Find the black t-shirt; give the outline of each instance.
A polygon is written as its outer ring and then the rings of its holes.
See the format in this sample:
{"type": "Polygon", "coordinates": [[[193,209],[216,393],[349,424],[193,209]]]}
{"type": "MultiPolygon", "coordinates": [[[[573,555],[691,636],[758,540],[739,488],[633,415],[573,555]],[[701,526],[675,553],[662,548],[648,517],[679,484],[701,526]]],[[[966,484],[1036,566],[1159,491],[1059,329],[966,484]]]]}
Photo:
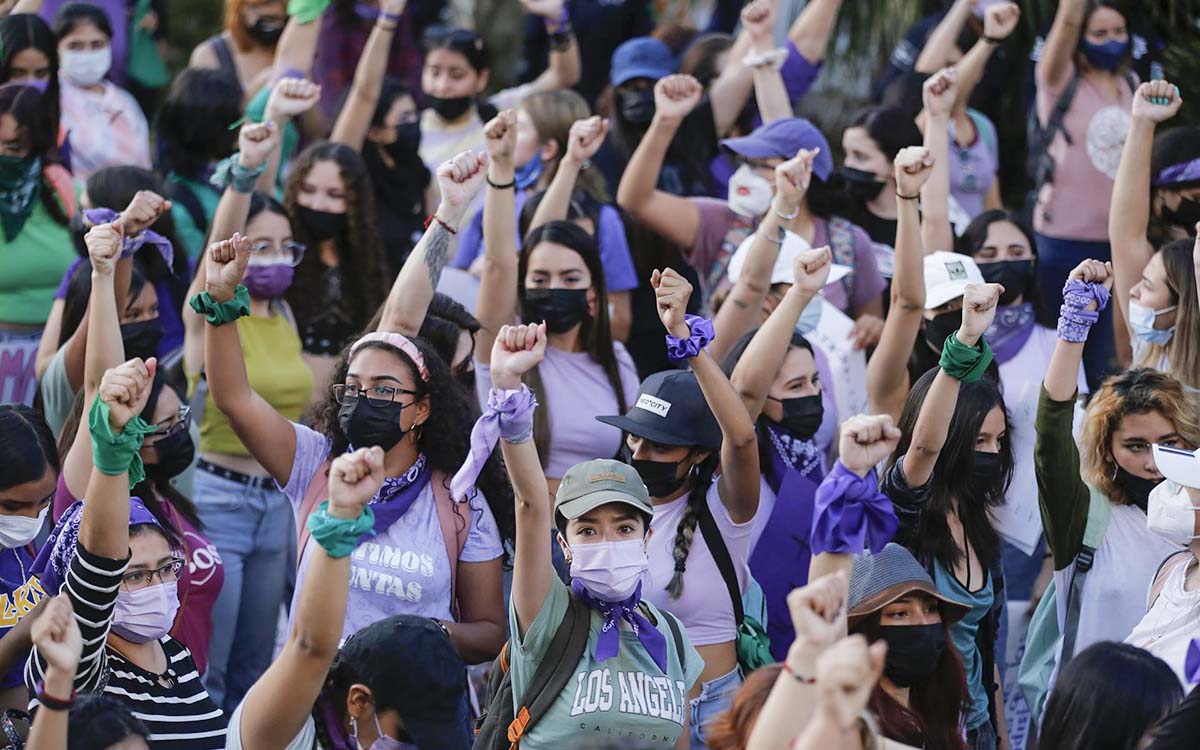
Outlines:
{"type": "MultiPolygon", "coordinates": [[[[665,331],[658,315],[654,289],[647,283],[641,283],[631,293],[631,307],[632,319],[629,337],[625,345],[637,368],[639,380],[643,380],[654,372],[680,367],[668,359],[665,343],[665,331]]],[[[690,282],[695,290],[700,288],[700,279],[695,269],[678,256],[676,260],[668,264],[690,282]]],[[[701,295],[693,293],[688,303],[687,314],[700,314],[701,295]]],[[[648,278],[649,274],[642,274],[640,278],[648,278]]]]}
{"type": "MultiPolygon", "coordinates": [[[[660,190],[682,197],[713,197],[713,184],[710,165],[718,152],[718,140],[711,102],[706,96],[682,122],[667,152],[656,187],[660,190]]],[[[636,143],[632,144],[628,154],[623,152],[620,144],[611,132],[606,142],[592,162],[604,175],[611,194],[615,193],[636,143]]]]}
{"type": "Polygon", "coordinates": [[[848,212],[847,218],[853,223],[861,227],[868,235],[872,241],[892,247],[895,245],[898,222],[896,219],[887,219],[879,217],[869,211],[865,206],[858,205],[852,207],[848,212]]]}

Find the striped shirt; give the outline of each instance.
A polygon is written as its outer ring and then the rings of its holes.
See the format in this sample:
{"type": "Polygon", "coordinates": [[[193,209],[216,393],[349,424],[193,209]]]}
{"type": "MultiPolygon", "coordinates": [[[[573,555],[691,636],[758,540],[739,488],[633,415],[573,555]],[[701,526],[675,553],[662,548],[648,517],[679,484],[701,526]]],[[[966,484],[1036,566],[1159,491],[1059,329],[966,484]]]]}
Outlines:
{"type": "MultiPolygon", "coordinates": [[[[226,721],[222,711],[214,704],[202,684],[191,655],[186,646],[167,635],[159,640],[168,662],[167,671],[160,676],[135,665],[106,643],[121,578],[130,559],[114,560],[89,554],[80,544],[67,572],[65,585],[82,635],[83,649],[75,680],[75,690],[80,693],[105,693],[122,701],[150,730],[149,744],[152,750],[221,750],[225,745],[226,721]]],[[[31,688],[43,679],[45,663],[35,647],[26,667],[25,680],[31,688]]],[[[38,704],[36,698],[30,702],[31,712],[38,704]]]]}

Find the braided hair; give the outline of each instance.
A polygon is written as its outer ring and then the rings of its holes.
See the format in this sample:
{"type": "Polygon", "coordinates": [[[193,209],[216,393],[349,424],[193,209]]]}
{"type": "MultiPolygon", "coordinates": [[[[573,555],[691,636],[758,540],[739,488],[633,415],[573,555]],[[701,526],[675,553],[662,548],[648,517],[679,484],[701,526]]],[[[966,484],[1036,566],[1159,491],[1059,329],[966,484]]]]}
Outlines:
{"type": "Polygon", "coordinates": [[[698,525],[700,503],[707,503],[707,494],[720,461],[719,451],[714,451],[701,462],[693,465],[686,480],[689,486],[688,499],[676,531],[672,552],[674,571],[666,589],[670,599],[678,599],[683,593],[683,577],[686,570],[687,560],[698,525]]]}

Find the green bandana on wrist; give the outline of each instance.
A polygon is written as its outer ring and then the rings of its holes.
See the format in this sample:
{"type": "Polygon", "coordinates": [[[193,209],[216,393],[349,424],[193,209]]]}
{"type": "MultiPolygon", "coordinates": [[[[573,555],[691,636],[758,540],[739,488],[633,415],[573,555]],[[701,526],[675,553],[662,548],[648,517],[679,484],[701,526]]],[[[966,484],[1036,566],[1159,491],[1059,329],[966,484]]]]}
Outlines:
{"type": "Polygon", "coordinates": [[[250,314],[250,297],[246,287],[239,284],[232,299],[217,303],[208,292],[202,292],[195,295],[189,300],[189,306],[197,313],[205,316],[207,322],[211,325],[220,326],[250,314]]]}
{"type": "Polygon", "coordinates": [[[965,384],[970,384],[980,380],[993,360],[993,353],[985,339],[981,337],[977,345],[973,347],[964,344],[956,339],[957,331],[947,337],[944,343],[939,364],[942,370],[951,377],[965,384]]]}
{"type": "Polygon", "coordinates": [[[307,520],[307,527],[312,537],[326,552],[332,558],[344,558],[352,554],[357,546],[359,538],[366,534],[373,533],[375,515],[369,506],[364,507],[363,511],[356,519],[341,519],[331,516],[328,512],[329,500],[319,504],[314,512],[310,514],[307,520]]]}
{"type": "Polygon", "coordinates": [[[109,421],[110,407],[97,396],[89,413],[88,422],[91,437],[94,467],[103,474],[114,476],[128,471],[131,489],[145,478],[144,466],[139,454],[145,436],[155,432],[156,427],[148,423],[140,416],[136,416],[128,422],[120,433],[114,433],[109,421]]]}
{"type": "Polygon", "coordinates": [[[294,18],[301,24],[306,24],[317,19],[330,4],[330,0],[290,0],[287,7],[288,15],[294,18]]]}

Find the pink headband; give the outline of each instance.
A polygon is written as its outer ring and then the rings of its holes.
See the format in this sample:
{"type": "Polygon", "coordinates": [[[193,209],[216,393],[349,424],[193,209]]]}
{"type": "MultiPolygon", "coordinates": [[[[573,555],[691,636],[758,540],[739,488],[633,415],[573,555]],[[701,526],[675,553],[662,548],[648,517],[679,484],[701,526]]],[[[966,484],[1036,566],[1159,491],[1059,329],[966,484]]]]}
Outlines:
{"type": "Polygon", "coordinates": [[[380,342],[392,346],[406,354],[415,364],[423,381],[428,383],[430,376],[423,355],[413,342],[403,334],[392,332],[376,331],[365,335],[356,341],[352,346],[350,352],[351,359],[363,345],[372,342],[380,342]]]}

